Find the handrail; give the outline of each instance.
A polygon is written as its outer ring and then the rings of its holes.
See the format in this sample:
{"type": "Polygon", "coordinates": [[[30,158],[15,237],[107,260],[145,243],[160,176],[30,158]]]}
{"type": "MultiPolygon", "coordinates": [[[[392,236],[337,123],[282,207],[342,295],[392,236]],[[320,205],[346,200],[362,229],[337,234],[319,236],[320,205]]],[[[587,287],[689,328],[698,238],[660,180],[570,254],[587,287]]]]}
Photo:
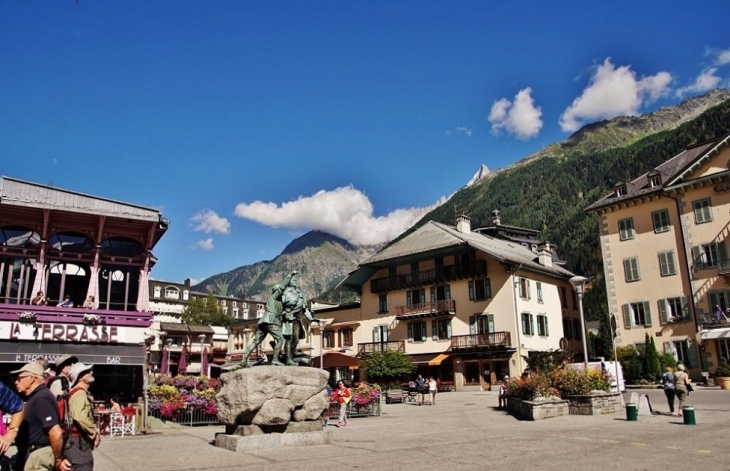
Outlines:
{"type": "Polygon", "coordinates": [[[96,323],[103,325],[130,326],[139,326],[148,327],[152,323],[153,312],[131,311],[123,311],[100,309],[70,308],[43,306],[10,304],[6,303],[0,303],[0,321],[20,321],[20,313],[34,313],[35,322],[76,324],[89,323],[88,317],[85,323],[85,315],[93,315],[99,319],[96,323]]]}
{"type": "Polygon", "coordinates": [[[423,313],[455,313],[456,309],[455,304],[455,300],[450,299],[448,300],[441,300],[420,304],[416,304],[396,306],[396,316],[400,316],[408,314],[423,313]]]}
{"type": "Polygon", "coordinates": [[[469,349],[487,347],[494,347],[498,346],[507,347],[511,347],[511,337],[510,332],[504,331],[496,332],[480,334],[460,335],[451,337],[451,349],[469,349]]]}
{"type": "Polygon", "coordinates": [[[373,279],[370,284],[371,292],[376,293],[426,285],[431,284],[466,278],[470,278],[487,275],[487,263],[483,260],[476,261],[446,266],[434,269],[420,271],[414,274],[402,274],[373,279]]]}

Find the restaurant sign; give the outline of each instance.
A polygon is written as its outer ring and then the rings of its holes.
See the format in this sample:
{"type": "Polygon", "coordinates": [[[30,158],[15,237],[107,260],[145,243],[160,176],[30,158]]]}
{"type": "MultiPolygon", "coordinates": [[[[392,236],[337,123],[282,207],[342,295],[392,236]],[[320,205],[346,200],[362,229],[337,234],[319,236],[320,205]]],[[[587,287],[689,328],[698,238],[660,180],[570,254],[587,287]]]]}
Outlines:
{"type": "Polygon", "coordinates": [[[105,344],[129,343],[137,341],[133,337],[137,337],[142,335],[130,335],[128,327],[52,323],[39,323],[33,324],[5,321],[0,323],[0,339],[15,341],[24,340],[46,342],[63,342],[105,344]]]}

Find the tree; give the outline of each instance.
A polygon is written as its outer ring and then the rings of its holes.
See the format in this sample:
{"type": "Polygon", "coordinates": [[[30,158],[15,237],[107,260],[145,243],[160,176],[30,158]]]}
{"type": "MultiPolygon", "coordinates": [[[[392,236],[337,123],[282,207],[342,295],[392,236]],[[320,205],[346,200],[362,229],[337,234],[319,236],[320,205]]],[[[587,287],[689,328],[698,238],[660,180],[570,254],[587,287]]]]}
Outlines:
{"type": "Polygon", "coordinates": [[[217,299],[211,293],[205,298],[196,297],[189,301],[181,316],[181,320],[185,323],[191,325],[206,325],[227,326],[231,324],[233,320],[231,317],[224,313],[217,299]]]}
{"type": "Polygon", "coordinates": [[[370,354],[360,362],[360,368],[371,382],[380,382],[386,384],[390,384],[405,375],[410,375],[416,368],[408,355],[401,351],[395,350],[387,350],[382,352],[374,352],[370,354]]]}
{"type": "Polygon", "coordinates": [[[605,359],[609,361],[613,359],[614,355],[613,348],[613,333],[610,324],[610,318],[608,313],[602,309],[599,328],[598,337],[602,345],[603,350],[602,354],[605,359]]]}
{"type": "Polygon", "coordinates": [[[645,339],[645,349],[643,357],[643,368],[644,378],[653,381],[657,380],[661,374],[661,366],[658,353],[653,338],[646,332],[645,339]]]}

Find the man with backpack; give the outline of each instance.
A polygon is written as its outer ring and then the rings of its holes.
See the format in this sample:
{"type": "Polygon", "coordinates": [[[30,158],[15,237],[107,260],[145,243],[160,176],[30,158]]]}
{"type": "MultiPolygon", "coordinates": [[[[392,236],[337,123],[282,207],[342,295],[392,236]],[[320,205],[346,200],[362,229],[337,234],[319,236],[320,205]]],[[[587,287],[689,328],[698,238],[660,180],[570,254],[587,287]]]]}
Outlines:
{"type": "Polygon", "coordinates": [[[27,442],[27,455],[23,471],[70,471],[70,465],[63,457],[63,432],[59,424],[58,411],[56,399],[46,386],[43,380],[43,366],[36,362],[25,364],[21,369],[9,372],[16,375],[15,384],[17,391],[26,397],[25,414],[22,426],[25,442],[27,442]]]}
{"type": "Polygon", "coordinates": [[[100,445],[100,434],[95,422],[93,414],[93,406],[88,396],[89,387],[94,381],[92,366],[78,362],[73,365],[70,372],[71,388],[68,394],[68,409],[72,422],[70,433],[64,448],[64,456],[72,465],[73,471],[93,471],[93,450],[100,445]]]}
{"type": "Polygon", "coordinates": [[[49,381],[49,388],[55,397],[66,395],[70,388],[70,371],[73,364],[78,363],[78,358],[68,354],[64,354],[55,361],[55,377],[49,381]]]}

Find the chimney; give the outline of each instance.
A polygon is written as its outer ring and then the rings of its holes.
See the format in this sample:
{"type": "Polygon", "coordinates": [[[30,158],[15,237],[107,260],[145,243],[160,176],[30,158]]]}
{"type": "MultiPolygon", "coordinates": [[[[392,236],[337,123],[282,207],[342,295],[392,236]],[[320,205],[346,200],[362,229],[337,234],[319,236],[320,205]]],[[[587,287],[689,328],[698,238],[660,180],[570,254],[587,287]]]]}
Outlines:
{"type": "Polygon", "coordinates": [[[541,243],[538,247],[537,251],[538,255],[538,262],[542,265],[546,267],[553,267],[552,258],[552,248],[550,243],[546,241],[546,242],[541,243]]]}
{"type": "Polygon", "coordinates": [[[470,218],[464,214],[462,214],[457,216],[456,221],[456,227],[459,232],[466,233],[471,233],[470,218]]]}
{"type": "Polygon", "coordinates": [[[496,226],[501,224],[500,213],[500,211],[496,209],[494,210],[493,210],[491,214],[492,216],[492,224],[496,226]]]}

